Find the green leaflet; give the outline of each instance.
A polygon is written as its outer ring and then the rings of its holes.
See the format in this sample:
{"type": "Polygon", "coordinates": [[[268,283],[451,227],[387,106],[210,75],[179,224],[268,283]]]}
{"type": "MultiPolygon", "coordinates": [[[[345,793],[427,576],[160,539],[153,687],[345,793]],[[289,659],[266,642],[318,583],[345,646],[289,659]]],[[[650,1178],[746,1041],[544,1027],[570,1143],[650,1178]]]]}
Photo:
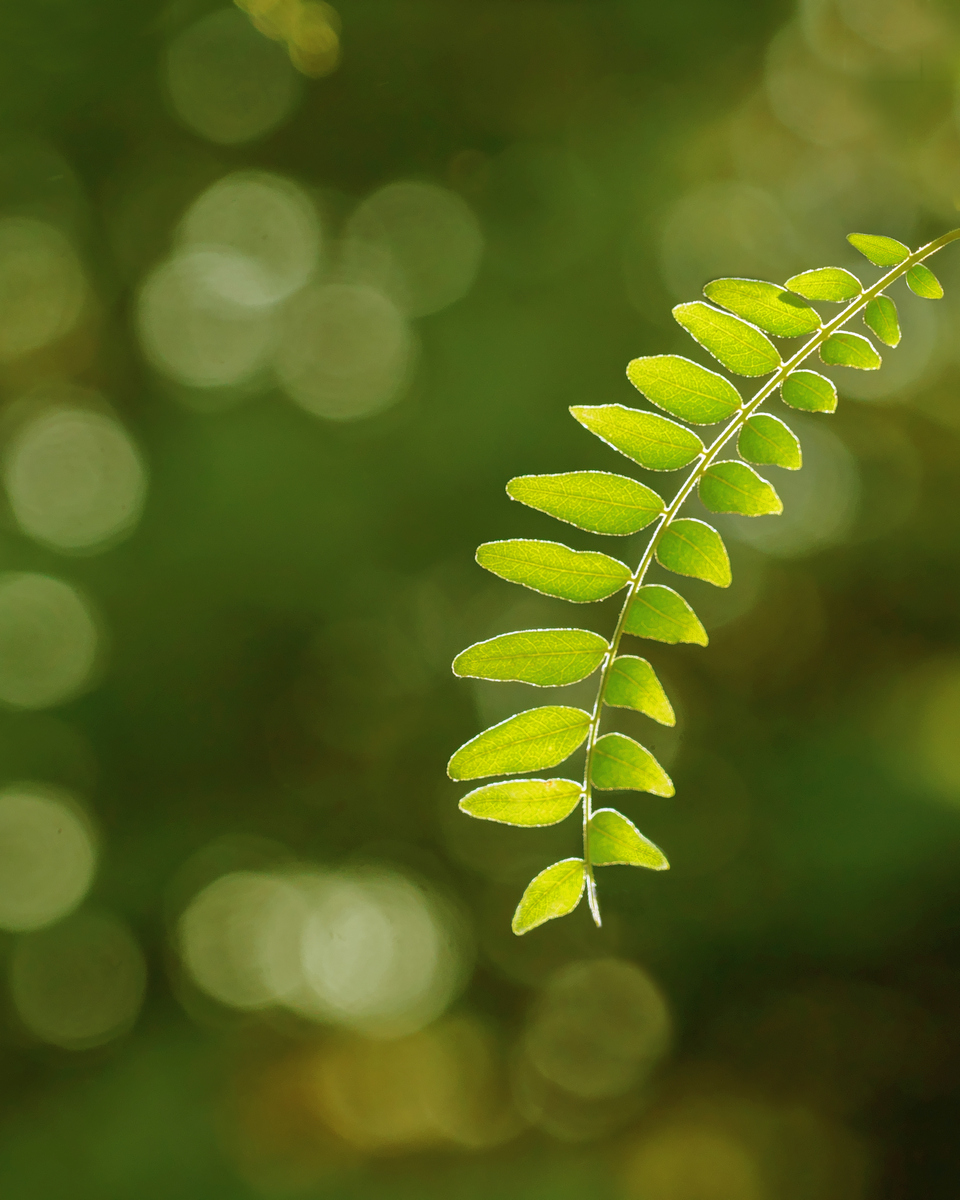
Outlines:
{"type": "Polygon", "coordinates": [[[596,866],[621,864],[644,867],[655,870],[669,870],[669,864],[663,852],[652,842],[645,838],[629,820],[616,810],[607,808],[596,811],[591,818],[588,836],[591,863],[596,866]]]}
{"type": "Polygon", "coordinates": [[[604,698],[606,704],[613,707],[629,708],[647,715],[662,725],[674,726],[676,722],[674,710],[651,664],[641,657],[623,655],[616,658],[611,668],[604,698]]]}
{"type": "Polygon", "coordinates": [[[671,414],[694,424],[710,425],[727,419],[742,406],[742,400],[736,388],[724,377],[684,357],[675,355],[661,355],[634,359],[628,364],[627,375],[632,384],[649,400],[671,414]]]}
{"type": "Polygon", "coordinates": [[[476,551],[476,560],[484,568],[509,581],[521,584],[543,594],[581,603],[603,599],[620,590],[631,578],[631,570],[619,561],[601,553],[575,551],[559,543],[524,539],[483,543],[476,551]]]}
{"type": "Polygon", "coordinates": [[[583,788],[580,783],[564,779],[521,779],[486,785],[476,789],[462,798],[459,804],[460,810],[476,818],[524,827],[537,827],[555,824],[566,818],[580,803],[583,788]]]}
{"type": "Polygon", "coordinates": [[[494,775],[520,773],[553,767],[564,761],[585,739],[590,723],[590,714],[580,709],[562,706],[546,706],[525,711],[509,718],[478,735],[463,745],[450,759],[447,769],[451,779],[466,780],[494,775]]]}
{"type": "Polygon", "coordinates": [[[837,391],[832,381],[816,372],[809,370],[795,370],[784,381],[781,387],[781,396],[784,402],[794,408],[804,411],[830,413],[835,412],[837,405],[837,391]]]}
{"type": "Polygon", "coordinates": [[[788,289],[810,300],[840,302],[852,299],[861,293],[862,285],[854,275],[842,268],[836,267],[828,267],[801,273],[788,280],[786,285],[788,289]]]}
{"type": "Polygon", "coordinates": [[[729,278],[716,280],[707,284],[703,290],[708,299],[775,336],[792,337],[812,333],[820,327],[821,321],[816,311],[782,287],[768,282],[746,279],[729,278]]]}
{"type": "Polygon", "coordinates": [[[622,734],[612,733],[599,738],[595,744],[592,766],[591,779],[593,786],[602,790],[631,790],[647,792],[662,797],[670,797],[675,794],[673,784],[653,755],[636,741],[622,734]]]}
{"type": "Polygon", "coordinates": [[[909,248],[897,240],[885,236],[861,234],[854,233],[847,236],[848,242],[852,245],[872,263],[878,266],[894,266],[904,261],[910,254],[909,248]]]}
{"type": "Polygon", "coordinates": [[[703,443],[697,435],[684,427],[657,415],[617,404],[613,405],[571,407],[570,412],[582,425],[613,447],[645,468],[660,471],[676,470],[690,464],[703,450],[703,443]]]}
{"type": "Polygon", "coordinates": [[[923,298],[932,299],[938,299],[943,297],[944,293],[942,286],[931,270],[922,264],[917,264],[906,273],[906,280],[909,287],[915,294],[923,298]]]}
{"type": "Polygon", "coordinates": [[[766,413],[757,413],[746,421],[738,437],[737,449],[742,458],[752,463],[776,465],[791,470],[801,469],[802,461],[800,444],[795,434],[778,418],[766,413]]]}
{"type": "Polygon", "coordinates": [[[507,493],[514,499],[589,532],[616,535],[628,535],[642,530],[664,511],[664,502],[656,492],[640,483],[624,476],[600,471],[586,471],[561,474],[523,476],[512,479],[507,485],[507,493]]]}
{"type": "Polygon", "coordinates": [[[512,919],[512,930],[518,936],[526,933],[549,920],[566,915],[576,908],[581,898],[585,883],[585,865],[582,859],[570,858],[553,864],[534,878],[524,892],[512,919]]]}
{"type": "Polygon", "coordinates": [[[881,295],[869,301],[864,312],[864,322],[878,338],[888,346],[895,347],[900,343],[901,335],[897,311],[894,301],[885,295],[881,295]]]}
{"type": "Polygon", "coordinates": [[[848,366],[856,369],[869,370],[879,369],[883,361],[871,342],[864,336],[848,331],[833,333],[820,347],[819,353],[823,363],[848,366]]]}
{"type": "Polygon", "coordinates": [[[752,468],[743,462],[732,460],[713,463],[703,476],[699,484],[700,499],[708,510],[715,513],[736,513],[749,516],[756,516],[782,513],[783,507],[782,502],[771,484],[762,478],[752,468]]]}
{"type": "Polygon", "coordinates": [[[781,364],[779,353],[763,332],[740,319],[700,301],[677,305],[673,310],[674,318],[711,354],[728,369],[744,376],[761,376],[778,369],[781,364]]]}
{"type": "Polygon", "coordinates": [[[732,580],[728,554],[719,533],[704,522],[691,518],[685,518],[674,521],[667,529],[659,541],[655,552],[657,560],[662,566],[676,573],[700,579],[720,587],[728,587],[732,580]]]}
{"type": "Polygon", "coordinates": [[[586,630],[562,628],[524,631],[502,635],[476,644],[463,651],[453,662],[453,671],[457,676],[506,681],[518,681],[543,686],[559,686],[576,682],[589,676],[601,664],[609,645],[600,635],[586,630]]]}
{"type": "Polygon", "coordinates": [[[708,637],[701,623],[686,600],[672,589],[663,585],[645,585],[637,590],[627,615],[624,631],[632,635],[669,644],[688,643],[704,646],[708,645],[708,637]]]}

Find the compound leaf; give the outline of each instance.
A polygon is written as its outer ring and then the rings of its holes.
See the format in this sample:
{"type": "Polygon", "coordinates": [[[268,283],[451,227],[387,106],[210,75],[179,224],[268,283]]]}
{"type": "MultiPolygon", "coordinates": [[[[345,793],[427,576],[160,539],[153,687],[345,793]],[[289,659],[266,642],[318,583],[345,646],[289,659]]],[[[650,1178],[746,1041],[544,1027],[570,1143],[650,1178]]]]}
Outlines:
{"type": "Polygon", "coordinates": [[[603,599],[620,590],[629,580],[632,573],[625,564],[602,553],[575,551],[559,543],[526,539],[514,539],[483,544],[476,550],[476,560],[481,566],[502,578],[520,584],[543,594],[581,603],[603,599]]]}
{"type": "Polygon", "coordinates": [[[459,804],[460,810],[476,818],[524,827],[537,827],[555,824],[566,818],[579,804],[582,793],[582,784],[566,779],[520,779],[481,786],[463,797],[459,804]]]}
{"type": "Polygon", "coordinates": [[[705,646],[709,643],[706,631],[687,601],[671,588],[655,584],[645,585],[638,589],[631,603],[625,624],[625,632],[636,636],[669,644],[686,643],[705,646]]]}
{"type": "Polygon", "coordinates": [[[900,343],[901,335],[897,311],[894,301],[885,295],[881,295],[868,302],[864,314],[864,320],[866,324],[877,337],[888,346],[895,347],[900,343]]]}
{"type": "Polygon", "coordinates": [[[604,790],[629,790],[642,791],[664,797],[674,796],[673,784],[653,755],[648,750],[632,739],[620,733],[610,733],[599,738],[595,744],[591,772],[591,781],[594,787],[604,790]]]}
{"type": "Polygon", "coordinates": [[[591,817],[588,834],[588,840],[591,863],[596,866],[621,864],[644,867],[655,870],[669,870],[669,864],[664,854],[654,843],[645,838],[627,818],[613,808],[599,809],[591,817]]]}
{"type": "Polygon", "coordinates": [[[450,779],[465,780],[500,774],[521,773],[553,767],[562,762],[582,744],[590,725],[590,714],[580,709],[562,706],[546,706],[526,711],[506,719],[468,741],[451,757],[447,768],[450,779]]]}
{"type": "Polygon", "coordinates": [[[685,518],[673,521],[659,541],[655,554],[658,562],[667,569],[676,573],[700,579],[720,587],[728,587],[732,580],[729,560],[726,549],[718,532],[706,523],[692,518],[685,518]]]}
{"type": "Polygon", "coordinates": [[[938,299],[943,297],[944,293],[942,286],[937,278],[929,268],[922,264],[917,264],[906,273],[906,280],[909,287],[915,294],[923,298],[932,299],[938,299]]]}
{"type": "Polygon", "coordinates": [[[842,331],[830,335],[820,347],[819,353],[823,362],[834,365],[842,365],[863,370],[876,370],[881,366],[882,360],[872,343],[865,336],[848,331],[842,331]]]}
{"type": "Polygon", "coordinates": [[[848,242],[852,245],[872,263],[878,266],[894,266],[904,261],[910,254],[909,248],[897,240],[884,236],[853,233],[847,236],[848,242]]]}
{"type": "Polygon", "coordinates": [[[791,291],[811,300],[822,301],[841,302],[849,300],[859,295],[863,289],[859,280],[847,270],[837,267],[828,267],[800,273],[787,280],[786,286],[791,291]]]}
{"type": "Polygon", "coordinates": [[[514,499],[589,532],[616,535],[628,535],[642,530],[664,511],[664,501],[655,491],[636,481],[620,475],[598,471],[586,471],[549,475],[533,475],[514,478],[507,485],[507,493],[514,499]]]}
{"type": "Polygon", "coordinates": [[[703,450],[703,442],[694,432],[655,414],[616,404],[612,405],[571,407],[570,412],[582,425],[620,452],[647,469],[662,471],[676,470],[690,464],[703,450]]]}
{"type": "Polygon", "coordinates": [[[716,462],[705,472],[699,483],[700,499],[708,510],[715,513],[736,513],[749,516],[756,516],[781,513],[784,509],[782,503],[774,488],[746,463],[733,460],[716,462]]]}
{"type": "Polygon", "coordinates": [[[742,406],[742,399],[733,384],[724,377],[684,357],[675,355],[660,355],[634,359],[628,364],[627,375],[632,384],[649,400],[666,411],[693,424],[709,425],[727,419],[742,406]]]}
{"type": "Polygon", "coordinates": [[[782,365],[779,353],[763,332],[754,326],[701,301],[677,305],[673,310],[674,317],[703,347],[728,369],[744,376],[762,376],[777,369],[782,365]]]}
{"type": "Polygon", "coordinates": [[[536,876],[526,888],[512,919],[512,929],[515,934],[522,935],[549,920],[569,914],[577,907],[582,896],[586,876],[583,859],[571,858],[555,863],[536,876]]]}
{"type": "Polygon", "coordinates": [[[513,632],[480,642],[466,649],[454,660],[453,671],[456,676],[504,681],[517,681],[543,686],[560,686],[576,682],[589,676],[601,663],[609,646],[601,635],[585,630],[560,628],[513,632]]]}
{"type": "Polygon", "coordinates": [[[781,397],[786,404],[801,411],[831,413],[835,411],[837,406],[837,391],[833,382],[817,372],[809,370],[795,370],[784,381],[781,387],[781,397]]]}
{"type": "Polygon", "coordinates": [[[765,413],[757,413],[746,421],[739,435],[737,447],[740,456],[751,463],[776,465],[791,470],[801,469],[802,461],[800,443],[796,436],[780,419],[765,413]]]}
{"type": "Polygon", "coordinates": [[[708,299],[773,335],[783,337],[801,336],[816,331],[822,323],[816,311],[785,289],[773,283],[747,279],[730,278],[716,280],[707,284],[703,290],[708,299]]]}
{"type": "Polygon", "coordinates": [[[616,658],[611,668],[603,700],[608,706],[628,708],[643,713],[665,726],[674,726],[676,722],[674,710],[652,666],[647,660],[634,656],[624,655],[616,658]]]}

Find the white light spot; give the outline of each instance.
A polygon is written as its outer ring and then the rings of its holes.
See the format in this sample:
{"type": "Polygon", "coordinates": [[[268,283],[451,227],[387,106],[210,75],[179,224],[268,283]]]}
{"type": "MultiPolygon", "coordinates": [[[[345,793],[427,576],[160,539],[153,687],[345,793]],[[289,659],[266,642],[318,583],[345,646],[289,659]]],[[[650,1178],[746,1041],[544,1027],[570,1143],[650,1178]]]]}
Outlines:
{"type": "Polygon", "coordinates": [[[18,784],[0,791],[0,928],[18,932],[38,929],[66,915],[80,903],[89,888],[95,868],[96,856],[91,833],[77,806],[67,794],[37,784],[18,784]]]}
{"type": "Polygon", "coordinates": [[[82,1049],[104,1043],[126,1031],[135,1020],[143,1000],[147,972],[141,951],[124,922],[107,914],[80,912],[41,932],[23,935],[14,949],[9,972],[12,998],[22,1022],[41,1040],[70,1049],[82,1049]]]}
{"type": "Polygon", "coordinates": [[[80,692],[89,681],[96,662],[98,641],[97,626],[88,605],[69,584],[47,576],[29,573],[8,573],[0,577],[0,702],[22,708],[39,709],[63,702],[80,692]]]}
{"type": "Polygon", "coordinates": [[[69,331],[81,314],[85,298],[85,284],[82,270],[71,245],[58,229],[42,221],[23,217],[9,217],[0,220],[0,362],[7,362],[43,347],[69,331]]]}
{"type": "Polygon", "coordinates": [[[301,92],[299,78],[284,49],[259,33],[245,16],[234,8],[223,8],[198,21],[178,36],[168,49],[165,66],[165,82],[174,111],[184,124],[212,142],[228,145],[242,144],[269,133],[289,116],[301,92]]]}
{"type": "Polygon", "coordinates": [[[61,550],[87,550],[112,540],[132,529],[140,516],[146,492],[146,470],[134,442],[118,421],[108,415],[79,407],[55,405],[21,427],[6,448],[3,457],[3,480],[16,521],[27,535],[61,550]]]}

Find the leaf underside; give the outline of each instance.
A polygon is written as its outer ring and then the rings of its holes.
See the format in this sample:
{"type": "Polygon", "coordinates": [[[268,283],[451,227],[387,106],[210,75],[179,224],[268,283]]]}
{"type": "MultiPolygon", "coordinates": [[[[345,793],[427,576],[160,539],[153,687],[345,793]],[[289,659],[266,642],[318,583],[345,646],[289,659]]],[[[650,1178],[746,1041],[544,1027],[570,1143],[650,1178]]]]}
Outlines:
{"type": "Polygon", "coordinates": [[[904,261],[910,254],[909,248],[897,240],[884,236],[860,234],[849,234],[847,240],[852,245],[872,263],[878,266],[894,266],[904,261]]]}
{"type": "Polygon", "coordinates": [[[812,333],[820,327],[820,319],[815,310],[784,288],[769,282],[731,278],[715,280],[705,286],[703,290],[708,299],[774,336],[787,337],[801,336],[812,333]]]}
{"type": "Polygon", "coordinates": [[[622,814],[612,808],[598,809],[591,818],[588,836],[591,862],[594,866],[611,865],[631,865],[656,870],[669,870],[669,864],[663,852],[652,842],[645,838],[633,824],[622,814]]]}
{"type": "Polygon", "coordinates": [[[842,302],[850,300],[859,295],[862,290],[860,282],[854,275],[842,268],[836,267],[828,267],[801,273],[788,280],[786,285],[788,289],[808,299],[817,301],[842,302]]]}
{"type": "Polygon", "coordinates": [[[517,681],[543,686],[560,686],[580,681],[590,675],[601,663],[608,649],[607,641],[598,634],[585,630],[566,628],[522,631],[506,634],[475,644],[458,655],[453,664],[453,672],[458,676],[503,681],[517,681]]]}
{"type": "Polygon", "coordinates": [[[778,369],[781,364],[779,353],[763,332],[751,324],[700,301],[677,305],[673,311],[674,318],[711,354],[723,365],[735,373],[751,377],[764,375],[778,369]]]}
{"type": "Polygon", "coordinates": [[[771,484],[744,462],[732,460],[713,463],[700,480],[699,495],[706,508],[715,513],[734,513],[751,516],[782,513],[783,507],[782,502],[771,484]]]}
{"type": "Polygon", "coordinates": [[[820,347],[820,357],[825,364],[841,365],[864,370],[876,370],[881,366],[881,358],[868,338],[850,331],[843,331],[832,334],[820,347]]]}
{"type": "Polygon", "coordinates": [[[635,359],[628,365],[627,374],[631,382],[645,397],[669,413],[694,424],[710,425],[730,418],[741,406],[742,400],[735,387],[724,377],[684,357],[673,355],[662,355],[635,359]]]}
{"type": "Polygon", "coordinates": [[[650,717],[663,725],[674,726],[676,722],[674,710],[651,664],[641,657],[623,655],[616,658],[612,666],[604,698],[606,705],[632,709],[650,717]]]}
{"type": "Polygon", "coordinates": [[[485,785],[469,793],[461,799],[459,806],[462,811],[476,818],[525,827],[539,827],[553,825],[563,820],[579,805],[583,792],[582,784],[566,779],[521,779],[485,785]]]}
{"type": "Polygon", "coordinates": [[[448,764],[448,775],[454,780],[467,780],[496,775],[523,773],[557,766],[573,753],[585,740],[590,724],[590,714],[580,709],[563,706],[545,706],[526,711],[509,718],[478,735],[466,743],[453,755],[448,764]]]}
{"type": "Polygon", "coordinates": [[[774,465],[791,470],[801,469],[802,461],[800,444],[795,434],[780,420],[770,414],[758,413],[749,418],[743,427],[738,438],[737,448],[742,458],[749,462],[764,465],[774,465]]]}
{"type": "Polygon", "coordinates": [[[522,935],[551,919],[566,915],[576,908],[582,896],[585,883],[585,865],[582,859],[571,858],[553,864],[534,878],[525,890],[512,920],[512,929],[515,934],[522,935]]]}
{"type": "Polygon", "coordinates": [[[878,338],[888,346],[895,347],[900,343],[901,333],[897,311],[894,301],[887,296],[881,295],[870,300],[864,312],[864,321],[867,326],[878,338]]]}
{"type": "Polygon", "coordinates": [[[942,286],[937,278],[931,270],[922,264],[917,264],[906,273],[906,280],[909,287],[914,293],[922,298],[931,299],[939,299],[943,297],[944,293],[942,286]]]}
{"type": "Polygon", "coordinates": [[[791,407],[804,411],[830,413],[835,412],[837,405],[837,391],[833,382],[817,372],[803,369],[794,371],[786,378],[781,387],[781,395],[784,402],[791,407]]]}
{"type": "Polygon", "coordinates": [[[676,519],[666,530],[657,545],[656,554],[657,561],[667,569],[679,574],[700,579],[720,587],[728,587],[732,580],[729,560],[726,549],[718,532],[706,523],[692,518],[676,519]]]}
{"type": "Polygon", "coordinates": [[[662,797],[673,797],[674,791],[673,784],[653,755],[644,747],[624,734],[610,733],[598,739],[594,748],[591,781],[594,787],[604,790],[630,790],[647,792],[662,797]]]}
{"type": "Polygon", "coordinates": [[[690,430],[658,415],[618,405],[571,407],[570,412],[581,424],[615,449],[645,468],[658,471],[677,470],[690,464],[704,449],[700,438],[690,430]]]}
{"type": "Polygon", "coordinates": [[[663,585],[645,585],[638,589],[631,603],[625,624],[625,632],[636,636],[669,644],[686,643],[706,646],[708,642],[706,631],[687,601],[671,588],[663,585]]]}
{"type": "Polygon", "coordinates": [[[655,491],[632,479],[612,473],[597,471],[587,471],[550,475],[519,476],[507,483],[507,492],[513,499],[589,532],[621,536],[640,532],[665,510],[663,500],[655,491]]]}
{"type": "Polygon", "coordinates": [[[625,564],[602,553],[576,551],[559,543],[524,539],[484,543],[477,549],[476,558],[480,565],[505,580],[523,585],[539,593],[579,603],[601,600],[619,591],[630,579],[631,571],[625,564]]]}

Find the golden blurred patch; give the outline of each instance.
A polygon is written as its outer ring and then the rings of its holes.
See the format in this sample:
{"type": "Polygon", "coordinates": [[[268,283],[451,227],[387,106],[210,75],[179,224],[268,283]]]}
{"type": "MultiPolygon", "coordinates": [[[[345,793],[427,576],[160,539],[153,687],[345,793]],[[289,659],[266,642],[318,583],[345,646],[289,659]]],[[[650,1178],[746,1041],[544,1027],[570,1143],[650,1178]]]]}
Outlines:
{"type": "Polygon", "coordinates": [[[320,78],[332,73],[339,65],[341,23],[338,13],[329,5],[319,0],[235,0],[237,6],[247,13],[255,27],[272,40],[285,42],[293,65],[303,74],[313,78],[320,78]]]}

